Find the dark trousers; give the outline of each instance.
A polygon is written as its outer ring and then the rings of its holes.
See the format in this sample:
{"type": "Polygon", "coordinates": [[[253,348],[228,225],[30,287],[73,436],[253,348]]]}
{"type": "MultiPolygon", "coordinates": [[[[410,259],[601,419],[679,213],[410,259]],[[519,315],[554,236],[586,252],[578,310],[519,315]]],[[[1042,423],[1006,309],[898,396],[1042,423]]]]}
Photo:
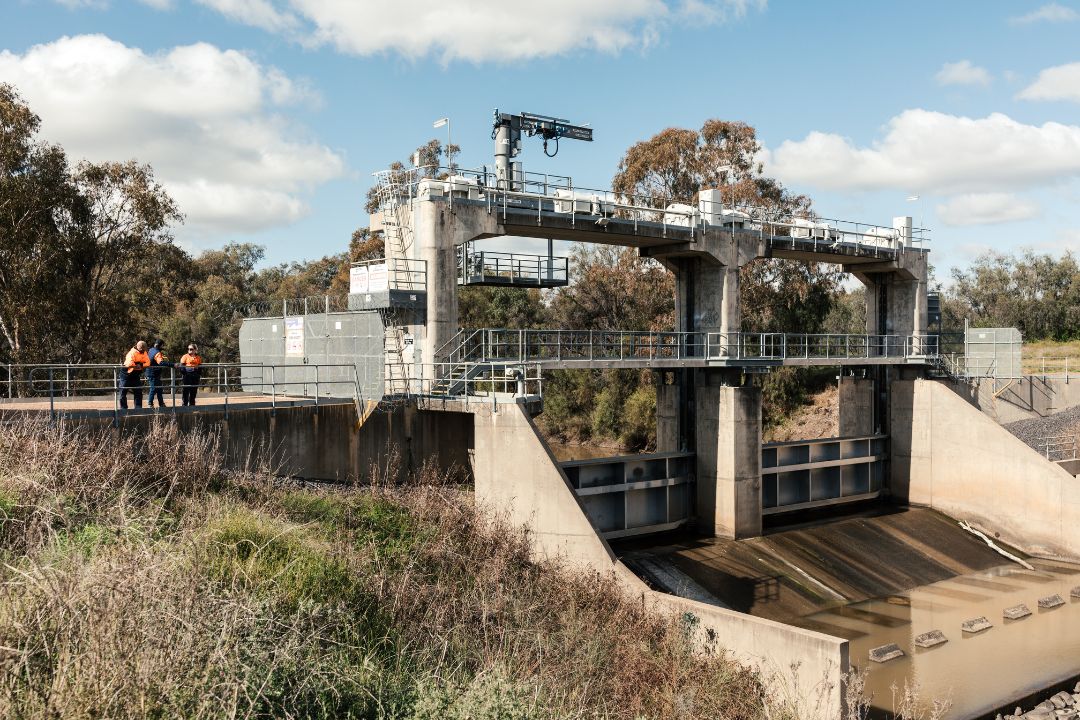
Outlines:
{"type": "Polygon", "coordinates": [[[154,407],[154,400],[156,395],[158,401],[159,407],[164,408],[165,404],[163,396],[163,388],[161,383],[160,372],[154,373],[152,372],[147,374],[148,384],[148,406],[154,407]]]}
{"type": "Polygon", "coordinates": [[[142,374],[138,372],[129,373],[125,372],[121,376],[121,386],[119,404],[122,409],[128,409],[127,398],[127,393],[131,390],[134,400],[134,408],[142,408],[143,393],[142,386],[142,374]]]}
{"type": "Polygon", "coordinates": [[[182,402],[183,406],[194,406],[195,404],[199,381],[200,380],[199,373],[185,373],[183,377],[182,402]]]}

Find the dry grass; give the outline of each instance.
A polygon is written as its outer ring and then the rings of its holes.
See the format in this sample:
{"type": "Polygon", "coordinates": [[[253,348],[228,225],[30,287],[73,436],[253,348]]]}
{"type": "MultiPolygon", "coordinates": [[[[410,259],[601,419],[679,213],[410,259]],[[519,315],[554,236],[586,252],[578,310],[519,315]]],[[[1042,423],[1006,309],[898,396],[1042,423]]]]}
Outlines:
{"type": "Polygon", "coordinates": [[[1065,368],[1065,358],[1068,358],[1068,369],[1070,374],[1080,372],[1080,341],[1059,342],[1049,341],[1025,342],[1022,348],[1022,364],[1024,372],[1035,373],[1046,372],[1056,374],[1064,372],[1065,368]]]}
{"type": "Polygon", "coordinates": [[[173,424],[157,424],[142,438],[88,435],[63,426],[23,423],[0,427],[0,716],[24,718],[178,717],[397,718],[753,718],[781,716],[756,676],[723,657],[695,655],[682,619],[648,614],[610,579],[530,561],[526,535],[476,511],[448,474],[430,465],[404,489],[378,481],[393,471],[373,468],[372,484],[349,490],[320,490],[278,483],[267,473],[241,475],[223,470],[212,436],[179,436],[173,424]]]}

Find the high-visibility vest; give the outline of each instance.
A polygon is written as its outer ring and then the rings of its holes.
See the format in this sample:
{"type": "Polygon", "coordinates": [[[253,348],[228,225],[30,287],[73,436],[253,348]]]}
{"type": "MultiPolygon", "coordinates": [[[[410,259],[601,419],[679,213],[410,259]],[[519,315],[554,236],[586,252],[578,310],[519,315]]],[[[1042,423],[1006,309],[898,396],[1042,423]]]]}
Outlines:
{"type": "Polygon", "coordinates": [[[134,347],[130,349],[125,358],[124,365],[128,373],[136,372],[140,372],[144,369],[149,366],[149,357],[145,351],[140,351],[134,347]]]}
{"type": "Polygon", "coordinates": [[[186,354],[181,357],[180,364],[183,366],[193,369],[197,369],[202,362],[201,356],[197,355],[186,354]]]}

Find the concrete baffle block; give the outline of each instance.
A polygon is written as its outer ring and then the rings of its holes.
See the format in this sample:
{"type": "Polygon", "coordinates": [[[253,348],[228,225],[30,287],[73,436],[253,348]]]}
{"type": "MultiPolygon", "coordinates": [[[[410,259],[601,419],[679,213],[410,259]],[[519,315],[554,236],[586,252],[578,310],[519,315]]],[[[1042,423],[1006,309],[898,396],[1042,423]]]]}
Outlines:
{"type": "Polygon", "coordinates": [[[889,644],[874,648],[869,651],[869,659],[874,662],[879,663],[887,662],[904,656],[905,654],[895,642],[889,644]]]}
{"type": "Polygon", "coordinates": [[[1059,607],[1066,603],[1060,594],[1054,594],[1039,599],[1038,602],[1039,607],[1043,609],[1051,609],[1059,607]]]}
{"type": "Polygon", "coordinates": [[[1012,607],[1005,608],[1003,611],[1003,617],[1008,620],[1017,620],[1028,617],[1032,614],[1030,609],[1023,603],[1012,607]]]}
{"type": "Polygon", "coordinates": [[[982,616],[962,622],[961,627],[962,631],[971,634],[982,632],[993,627],[993,626],[985,616],[982,616]]]}
{"type": "Polygon", "coordinates": [[[914,643],[917,647],[924,648],[931,648],[948,642],[947,638],[941,630],[933,630],[928,632],[920,634],[914,638],[914,643]]]}

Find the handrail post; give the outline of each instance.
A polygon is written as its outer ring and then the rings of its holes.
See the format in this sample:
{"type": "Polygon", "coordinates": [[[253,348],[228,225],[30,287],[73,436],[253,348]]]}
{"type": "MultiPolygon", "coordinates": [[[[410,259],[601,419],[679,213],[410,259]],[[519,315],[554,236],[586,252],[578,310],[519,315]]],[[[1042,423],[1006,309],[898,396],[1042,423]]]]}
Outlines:
{"type": "Polygon", "coordinates": [[[51,366],[48,371],[49,387],[49,403],[50,421],[55,423],[54,396],[54,382],[53,369],[51,366]]]}
{"type": "Polygon", "coordinates": [[[315,403],[314,401],[315,409],[315,414],[318,414],[319,400],[320,387],[319,376],[319,364],[314,365],[315,375],[315,403]]]}
{"type": "Polygon", "coordinates": [[[118,427],[119,408],[120,374],[121,370],[118,368],[114,368],[113,378],[114,380],[114,416],[113,423],[114,427],[118,427]]]}
{"type": "Polygon", "coordinates": [[[271,402],[272,400],[271,413],[272,417],[276,415],[276,365],[270,365],[271,377],[271,402]]]}
{"type": "Polygon", "coordinates": [[[222,368],[224,379],[223,391],[224,393],[224,419],[228,419],[229,398],[228,379],[228,367],[222,368]]]}

